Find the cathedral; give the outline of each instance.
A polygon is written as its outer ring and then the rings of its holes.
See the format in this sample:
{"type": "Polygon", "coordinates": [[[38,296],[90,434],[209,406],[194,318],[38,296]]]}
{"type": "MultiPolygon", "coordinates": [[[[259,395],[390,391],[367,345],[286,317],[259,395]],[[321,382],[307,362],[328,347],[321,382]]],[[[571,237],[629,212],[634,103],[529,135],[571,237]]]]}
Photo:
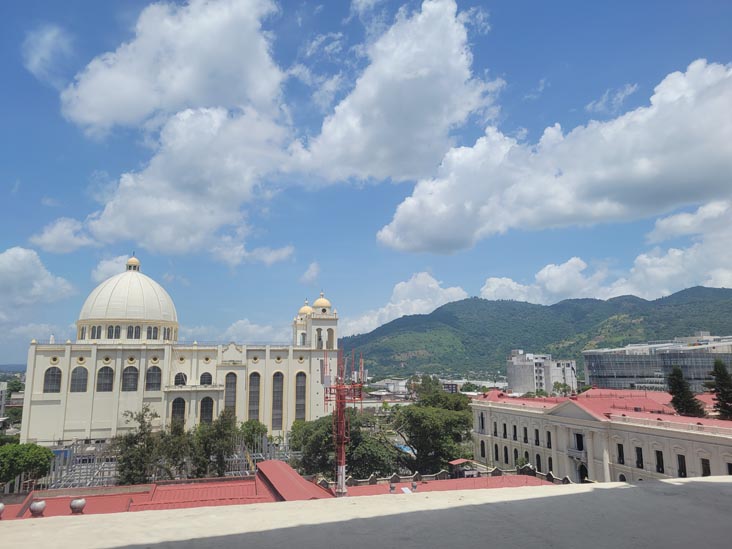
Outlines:
{"type": "Polygon", "coordinates": [[[21,441],[52,445],[78,440],[105,441],[130,429],[124,412],[141,410],[145,404],[158,415],[153,424],[159,429],[174,420],[182,420],[187,428],[212,421],[222,411],[231,410],[239,421],[254,419],[266,425],[272,435],[284,435],[295,420],[311,420],[325,415],[324,387],[329,385],[329,373],[336,367],[338,313],[323,294],[310,305],[306,301],[295,316],[292,326],[292,342],[288,345],[249,345],[244,343],[208,344],[178,342],[179,323],[173,300],[162,286],[141,272],[139,259],[131,256],[124,271],[99,284],[86,299],[76,322],[76,342],[42,344],[32,340],[28,355],[21,441]]]}

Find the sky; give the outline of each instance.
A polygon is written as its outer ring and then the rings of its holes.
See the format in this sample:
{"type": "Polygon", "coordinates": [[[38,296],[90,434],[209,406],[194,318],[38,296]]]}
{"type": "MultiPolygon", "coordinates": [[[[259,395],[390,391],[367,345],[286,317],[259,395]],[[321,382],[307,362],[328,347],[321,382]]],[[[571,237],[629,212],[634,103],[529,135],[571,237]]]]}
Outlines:
{"type": "Polygon", "coordinates": [[[161,283],[174,298],[184,340],[258,342],[287,341],[290,323],[303,301],[324,292],[339,312],[341,335],[366,332],[404,314],[428,313],[442,304],[472,296],[547,304],[578,297],[608,298],[629,293],[651,300],[693,285],[732,287],[732,33],[732,3],[715,1],[583,2],[427,0],[423,2],[222,0],[96,2],[91,0],[39,1],[0,4],[0,363],[24,362],[30,339],[73,338],[75,320],[88,293],[101,281],[123,270],[126,258],[134,252],[144,273],[161,283]]]}

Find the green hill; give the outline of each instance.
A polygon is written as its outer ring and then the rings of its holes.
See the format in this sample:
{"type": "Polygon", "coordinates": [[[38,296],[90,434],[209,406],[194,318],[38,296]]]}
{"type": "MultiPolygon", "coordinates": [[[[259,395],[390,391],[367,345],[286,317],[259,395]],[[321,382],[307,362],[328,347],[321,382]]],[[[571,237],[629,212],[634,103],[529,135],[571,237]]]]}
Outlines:
{"type": "Polygon", "coordinates": [[[371,332],[341,339],[341,348],[363,354],[371,375],[406,375],[416,371],[445,374],[485,374],[489,372],[504,371],[506,358],[512,349],[520,348],[530,352],[548,352],[559,358],[574,358],[582,365],[581,351],[587,348],[610,347],[689,335],[702,329],[716,335],[732,335],[732,289],[693,287],[651,302],[634,296],[621,296],[604,301],[595,299],[570,299],[548,306],[512,301],[490,301],[476,297],[446,304],[429,314],[405,316],[388,323],[371,332]]]}

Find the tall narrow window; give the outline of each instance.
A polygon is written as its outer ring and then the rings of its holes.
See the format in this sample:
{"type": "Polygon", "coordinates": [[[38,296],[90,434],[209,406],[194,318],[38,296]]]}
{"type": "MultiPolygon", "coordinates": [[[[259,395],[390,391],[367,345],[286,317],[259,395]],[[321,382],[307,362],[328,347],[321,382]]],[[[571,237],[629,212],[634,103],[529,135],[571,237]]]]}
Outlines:
{"type": "Polygon", "coordinates": [[[546,434],[546,447],[549,449],[553,448],[552,447],[552,442],[551,431],[547,431],[546,434]]]}
{"type": "Polygon", "coordinates": [[[147,332],[146,337],[147,340],[151,340],[153,339],[152,334],[152,327],[150,326],[148,326],[146,332],[147,332]]]}
{"type": "Polygon", "coordinates": [[[534,445],[539,446],[540,444],[540,442],[539,429],[535,429],[534,432],[534,445]]]}
{"type": "Polygon", "coordinates": [[[683,478],[687,477],[687,473],[685,456],[680,454],[678,456],[677,454],[678,470],[678,476],[682,478],[683,478]]]}
{"type": "Polygon", "coordinates": [[[548,457],[548,471],[551,472],[553,471],[553,461],[551,457],[548,457]]]}
{"type": "Polygon", "coordinates": [[[483,412],[480,412],[479,421],[479,429],[482,434],[485,430],[485,417],[483,412]]]}
{"type": "Polygon", "coordinates": [[[517,427],[518,426],[514,425],[512,427],[512,438],[515,442],[518,439],[517,434],[517,427]]]}
{"type": "Polygon", "coordinates": [[[494,421],[493,424],[493,436],[496,437],[498,436],[497,424],[498,423],[494,421]]]}
{"type": "Polygon", "coordinates": [[[137,391],[138,386],[138,382],[139,372],[137,368],[133,366],[129,366],[123,369],[122,376],[122,386],[121,390],[124,392],[132,392],[137,391]]]}
{"type": "Polygon", "coordinates": [[[513,456],[514,464],[514,465],[518,465],[518,455],[519,457],[518,449],[514,448],[513,456]]]}
{"type": "Polygon", "coordinates": [[[114,339],[120,339],[121,329],[122,328],[118,325],[114,327],[114,339]]]}
{"type": "Polygon", "coordinates": [[[296,375],[295,408],[295,420],[305,420],[306,412],[306,373],[301,372],[296,375]]]}
{"type": "Polygon", "coordinates": [[[133,339],[134,335],[134,327],[132,326],[128,326],[127,329],[127,339],[133,339]]]}
{"type": "Polygon", "coordinates": [[[50,367],[45,371],[44,376],[43,393],[60,393],[61,387],[61,380],[62,374],[60,369],[56,367],[50,367]]]}
{"type": "Polygon", "coordinates": [[[535,459],[535,463],[536,469],[538,472],[542,472],[541,457],[539,454],[536,454],[535,459]]]}
{"type": "Polygon", "coordinates": [[[206,397],[201,400],[200,409],[200,422],[210,424],[213,420],[213,401],[210,397],[206,397]]]}
{"type": "Polygon", "coordinates": [[[524,443],[528,443],[528,431],[527,427],[523,427],[523,441],[524,443]]]}
{"type": "Polygon", "coordinates": [[[703,477],[710,476],[711,476],[711,473],[710,460],[706,458],[701,458],[701,463],[702,475],[703,477]]]}
{"type": "Polygon", "coordinates": [[[485,441],[481,440],[480,443],[480,454],[482,458],[485,458],[486,456],[485,441]]]}
{"type": "Polygon", "coordinates": [[[583,434],[577,433],[576,432],[575,437],[576,448],[579,452],[584,450],[584,438],[583,434]]]}
{"type": "Polygon", "coordinates": [[[499,453],[499,448],[498,444],[494,444],[494,460],[497,464],[498,463],[500,458],[499,453]]]}
{"type": "Polygon", "coordinates": [[[171,417],[173,422],[185,423],[185,408],[186,404],[184,399],[179,397],[174,400],[172,404],[172,412],[171,417]]]}
{"type": "Polygon", "coordinates": [[[249,375],[248,417],[249,420],[259,420],[260,387],[260,374],[255,372],[249,375]]]}
{"type": "Polygon", "coordinates": [[[278,372],[273,375],[272,402],[272,430],[282,430],[283,422],[283,381],[284,377],[282,373],[278,372]]]}
{"type": "Polygon", "coordinates": [[[507,438],[507,424],[505,423],[503,423],[503,437],[504,439],[507,438]]]}
{"type": "Polygon", "coordinates": [[[225,378],[225,410],[229,410],[235,413],[236,403],[237,377],[235,373],[228,373],[225,378]]]}
{"type": "Polygon", "coordinates": [[[618,464],[623,465],[625,464],[624,453],[624,446],[622,443],[618,443],[617,446],[617,460],[618,464]]]}
{"type": "Polygon", "coordinates": [[[158,340],[158,327],[153,327],[152,332],[152,339],[154,340],[158,340]]]}
{"type": "Polygon", "coordinates": [[[146,376],[145,391],[161,391],[161,385],[162,377],[160,368],[156,366],[152,366],[147,369],[146,376]]]}
{"type": "Polygon", "coordinates": [[[86,327],[84,326],[82,326],[80,330],[79,340],[84,340],[86,337],[86,327]]]}
{"type": "Polygon", "coordinates": [[[71,373],[70,388],[70,392],[87,392],[88,372],[86,368],[81,366],[78,366],[73,369],[71,373]]]}
{"type": "Polygon", "coordinates": [[[636,467],[640,469],[644,469],[644,465],[643,452],[642,447],[637,447],[635,448],[636,454],[636,467]]]}
{"type": "Polygon", "coordinates": [[[509,463],[509,454],[508,449],[505,445],[504,448],[504,463],[507,464],[509,463]]]}
{"type": "Polygon", "coordinates": [[[665,471],[664,466],[663,451],[659,450],[655,450],[656,462],[656,471],[659,473],[664,474],[665,471]]]}
{"type": "Polygon", "coordinates": [[[107,329],[107,339],[114,339],[114,326],[109,325],[107,329]]]}
{"type": "Polygon", "coordinates": [[[212,374],[206,372],[200,375],[200,385],[205,386],[212,385],[212,374]]]}
{"type": "Polygon", "coordinates": [[[114,371],[109,367],[103,367],[98,371],[97,378],[97,383],[96,392],[110,392],[113,390],[114,380],[114,371]]]}
{"type": "Polygon", "coordinates": [[[96,340],[96,326],[92,326],[91,328],[91,332],[90,339],[94,340],[95,338],[96,340]]]}
{"type": "Polygon", "coordinates": [[[140,339],[141,337],[141,327],[139,326],[135,326],[134,329],[134,339],[140,339]]]}

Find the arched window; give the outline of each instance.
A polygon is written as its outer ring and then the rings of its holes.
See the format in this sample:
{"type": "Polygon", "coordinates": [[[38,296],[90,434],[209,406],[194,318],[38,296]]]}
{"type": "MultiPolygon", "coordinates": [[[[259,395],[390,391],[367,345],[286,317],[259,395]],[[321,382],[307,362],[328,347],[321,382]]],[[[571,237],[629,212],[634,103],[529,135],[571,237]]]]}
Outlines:
{"type": "Polygon", "coordinates": [[[146,338],[149,340],[151,340],[153,339],[152,334],[152,328],[153,327],[149,326],[147,328],[147,334],[146,338]]]}
{"type": "Polygon", "coordinates": [[[163,339],[167,341],[171,339],[170,336],[170,328],[167,328],[167,327],[163,329],[163,339]]]}
{"type": "Polygon", "coordinates": [[[486,456],[485,441],[481,440],[480,443],[480,453],[482,458],[485,458],[486,456]]]}
{"type": "Polygon", "coordinates": [[[81,366],[78,366],[73,369],[71,373],[70,388],[70,392],[87,392],[88,372],[86,368],[81,366]]]}
{"type": "Polygon", "coordinates": [[[57,367],[49,367],[44,374],[44,378],[43,393],[60,393],[61,387],[61,379],[62,375],[61,370],[57,367]]]}
{"type": "Polygon", "coordinates": [[[212,385],[212,376],[210,373],[206,372],[200,375],[200,385],[212,385]]]}
{"type": "Polygon", "coordinates": [[[306,342],[306,335],[304,332],[300,334],[300,344],[301,346],[305,346],[306,342]]]}
{"type": "Polygon", "coordinates": [[[95,338],[96,340],[96,326],[92,326],[91,328],[91,332],[90,339],[94,340],[95,338]]]}
{"type": "Polygon", "coordinates": [[[213,420],[213,401],[210,397],[206,397],[201,400],[200,409],[200,422],[210,424],[213,420]]]}
{"type": "Polygon", "coordinates": [[[535,463],[536,469],[538,472],[542,472],[541,465],[541,456],[538,454],[536,454],[535,459],[535,463]]]}
{"type": "Polygon", "coordinates": [[[316,335],[317,347],[318,349],[322,349],[323,347],[322,330],[323,329],[320,328],[316,329],[316,335]]]}
{"type": "Polygon", "coordinates": [[[137,391],[138,385],[138,381],[139,373],[137,368],[133,366],[129,366],[123,369],[122,376],[122,386],[121,391],[126,392],[137,391]]]}
{"type": "Polygon", "coordinates": [[[161,391],[161,381],[162,377],[160,368],[156,366],[152,366],[147,369],[146,378],[145,391],[161,391]]]}
{"type": "Polygon", "coordinates": [[[98,371],[97,378],[97,383],[96,392],[109,392],[113,391],[114,379],[114,370],[110,367],[103,367],[98,371]]]}
{"type": "Polygon", "coordinates": [[[174,380],[174,385],[177,386],[185,386],[187,383],[187,378],[186,374],[182,373],[179,373],[175,375],[174,380]]]}
{"type": "Polygon", "coordinates": [[[619,481],[622,482],[626,482],[627,480],[625,475],[624,474],[620,474],[619,477],[619,481]]]}
{"type": "Polygon", "coordinates": [[[301,372],[296,375],[295,400],[295,420],[305,420],[306,412],[306,390],[307,392],[306,382],[307,378],[305,373],[301,372]]]}
{"type": "Polygon", "coordinates": [[[158,338],[158,327],[153,327],[152,334],[152,338],[153,340],[157,340],[158,338]]]}
{"type": "Polygon", "coordinates": [[[79,339],[83,341],[86,337],[86,327],[84,326],[83,325],[80,329],[79,339]]]}
{"type": "Polygon", "coordinates": [[[273,375],[272,412],[272,430],[282,430],[283,422],[283,395],[284,377],[281,372],[278,372],[273,375]]]}
{"type": "Polygon", "coordinates": [[[504,448],[504,463],[507,464],[509,463],[509,456],[508,449],[505,445],[504,448]]]}
{"type": "Polygon", "coordinates": [[[552,472],[553,470],[553,461],[551,457],[549,457],[548,460],[548,472],[552,472]]]}
{"type": "Polygon", "coordinates": [[[514,449],[513,456],[514,461],[514,465],[517,465],[518,461],[518,450],[516,449],[514,449]]]}
{"type": "Polygon", "coordinates": [[[141,337],[141,327],[139,326],[135,326],[134,329],[134,339],[140,339],[141,337]]]}
{"type": "Polygon", "coordinates": [[[229,410],[235,413],[236,401],[237,377],[235,373],[228,373],[225,378],[225,391],[224,406],[225,410],[229,410]]]}
{"type": "Polygon", "coordinates": [[[173,400],[172,405],[172,411],[171,418],[173,422],[185,423],[185,408],[186,404],[184,399],[179,397],[173,400]]]}
{"type": "Polygon", "coordinates": [[[500,459],[499,452],[499,448],[498,444],[495,444],[494,447],[494,460],[497,464],[498,463],[500,459]]]}
{"type": "Polygon", "coordinates": [[[128,326],[127,329],[127,339],[133,339],[134,335],[134,327],[132,326],[128,326]]]}
{"type": "Polygon", "coordinates": [[[114,339],[114,326],[111,326],[111,325],[107,327],[107,339],[114,339]]]}
{"type": "Polygon", "coordinates": [[[248,415],[248,420],[259,420],[260,387],[260,374],[255,372],[249,375],[249,381],[248,415]]]}
{"type": "Polygon", "coordinates": [[[335,338],[334,335],[334,331],[332,328],[328,328],[327,331],[327,338],[326,345],[327,349],[333,349],[334,347],[334,342],[335,338]]]}
{"type": "Polygon", "coordinates": [[[120,339],[121,331],[121,327],[118,325],[114,327],[114,339],[120,339]]]}

